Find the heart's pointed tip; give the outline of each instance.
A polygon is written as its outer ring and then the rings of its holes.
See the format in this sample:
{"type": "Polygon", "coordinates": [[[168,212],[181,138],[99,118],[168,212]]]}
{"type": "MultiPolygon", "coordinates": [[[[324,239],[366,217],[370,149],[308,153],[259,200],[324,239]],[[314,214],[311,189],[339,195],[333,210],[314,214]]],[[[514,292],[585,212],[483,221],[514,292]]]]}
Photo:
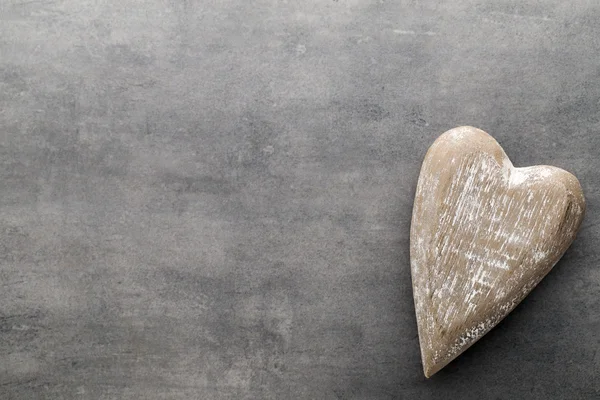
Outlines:
{"type": "Polygon", "coordinates": [[[427,378],[430,378],[444,368],[452,359],[444,359],[434,358],[432,351],[425,351],[423,355],[422,362],[424,376],[427,378]]]}
{"type": "Polygon", "coordinates": [[[424,374],[425,378],[429,379],[433,374],[426,368],[424,368],[424,374]]]}
{"type": "Polygon", "coordinates": [[[429,379],[430,378],[440,370],[443,366],[435,365],[424,364],[423,367],[424,374],[425,378],[429,379]]]}

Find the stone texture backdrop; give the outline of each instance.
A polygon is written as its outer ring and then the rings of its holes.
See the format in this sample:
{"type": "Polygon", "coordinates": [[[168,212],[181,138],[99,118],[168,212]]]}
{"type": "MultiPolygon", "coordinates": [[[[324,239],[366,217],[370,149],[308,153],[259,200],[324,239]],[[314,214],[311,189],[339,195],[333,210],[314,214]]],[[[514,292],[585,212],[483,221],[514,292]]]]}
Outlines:
{"type": "Polygon", "coordinates": [[[0,398],[5,399],[587,399],[600,397],[600,28],[600,6],[596,0],[455,0],[451,1],[319,0],[0,0],[0,398]],[[430,380],[423,378],[412,297],[408,250],[411,209],[420,164],[429,145],[444,130],[468,123],[494,134],[517,166],[552,164],[578,175],[588,200],[588,212],[578,239],[555,269],[508,318],[462,356],[430,380]]]}

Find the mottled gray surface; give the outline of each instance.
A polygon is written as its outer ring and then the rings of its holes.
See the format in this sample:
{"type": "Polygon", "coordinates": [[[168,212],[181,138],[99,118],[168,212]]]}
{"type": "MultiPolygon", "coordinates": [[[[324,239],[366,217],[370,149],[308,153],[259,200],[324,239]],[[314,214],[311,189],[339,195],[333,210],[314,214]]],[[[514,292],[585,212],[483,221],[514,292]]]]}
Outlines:
{"type": "Polygon", "coordinates": [[[0,0],[0,394],[1,399],[560,399],[597,398],[600,394],[600,176],[600,6],[596,0],[408,1],[346,0],[146,0],[0,0]],[[579,177],[588,200],[588,213],[578,239],[558,266],[504,322],[430,381],[422,376],[411,288],[408,247],[411,207],[421,160],[432,141],[445,130],[464,123],[479,127],[495,135],[517,166],[544,163],[565,168],[579,177]]]}

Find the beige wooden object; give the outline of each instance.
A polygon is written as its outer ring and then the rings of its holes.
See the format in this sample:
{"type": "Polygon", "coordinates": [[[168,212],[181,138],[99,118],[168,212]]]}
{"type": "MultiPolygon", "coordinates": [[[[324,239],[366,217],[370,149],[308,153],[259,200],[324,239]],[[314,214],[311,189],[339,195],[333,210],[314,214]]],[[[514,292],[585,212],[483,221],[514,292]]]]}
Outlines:
{"type": "Polygon", "coordinates": [[[541,280],[561,257],[574,239],[583,218],[585,203],[579,182],[573,175],[559,168],[548,166],[515,168],[497,142],[487,133],[472,127],[459,127],[446,132],[435,141],[426,154],[420,174],[414,204],[411,228],[411,271],[422,359],[425,376],[429,377],[441,369],[485,334],[509,313],[541,280]]]}

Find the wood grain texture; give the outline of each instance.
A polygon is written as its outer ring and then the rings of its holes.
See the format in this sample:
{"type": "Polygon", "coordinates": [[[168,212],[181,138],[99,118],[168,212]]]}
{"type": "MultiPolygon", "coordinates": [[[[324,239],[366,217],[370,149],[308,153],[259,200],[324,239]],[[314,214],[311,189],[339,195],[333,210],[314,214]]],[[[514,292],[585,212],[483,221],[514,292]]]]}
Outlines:
{"type": "Polygon", "coordinates": [[[585,202],[579,182],[573,175],[559,168],[548,166],[515,168],[497,142],[487,133],[472,127],[459,127],[446,132],[436,140],[427,153],[421,169],[414,204],[411,228],[411,269],[422,360],[425,376],[430,377],[464,351],[502,320],[541,280],[562,256],[575,237],[583,219],[585,202]]]}

